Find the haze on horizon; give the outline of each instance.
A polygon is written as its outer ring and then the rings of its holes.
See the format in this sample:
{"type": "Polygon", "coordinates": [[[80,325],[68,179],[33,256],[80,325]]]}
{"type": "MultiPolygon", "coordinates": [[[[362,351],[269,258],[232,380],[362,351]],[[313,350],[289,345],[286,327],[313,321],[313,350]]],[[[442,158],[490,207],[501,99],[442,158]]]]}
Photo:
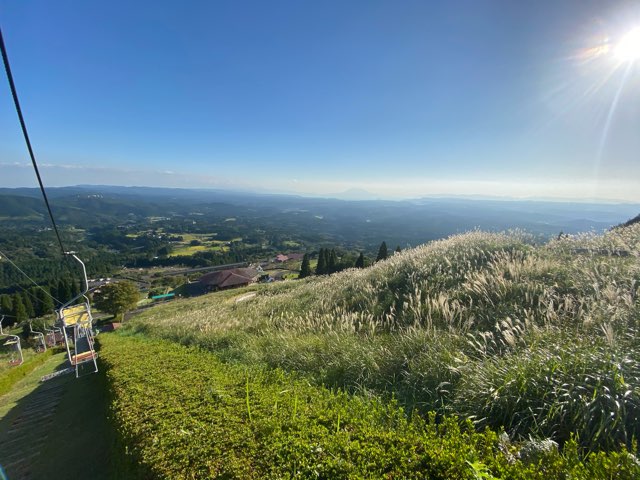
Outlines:
{"type": "MultiPolygon", "coordinates": [[[[170,2],[108,2],[103,4],[0,1],[0,21],[30,134],[46,185],[102,184],[218,188],[319,195],[360,189],[385,198],[404,198],[444,194],[616,200],[640,202],[640,62],[624,37],[640,25],[640,4],[628,1],[504,2],[500,1],[398,2],[192,2],[185,6],[170,2]]],[[[36,185],[5,79],[0,84],[0,187],[36,185]]]]}

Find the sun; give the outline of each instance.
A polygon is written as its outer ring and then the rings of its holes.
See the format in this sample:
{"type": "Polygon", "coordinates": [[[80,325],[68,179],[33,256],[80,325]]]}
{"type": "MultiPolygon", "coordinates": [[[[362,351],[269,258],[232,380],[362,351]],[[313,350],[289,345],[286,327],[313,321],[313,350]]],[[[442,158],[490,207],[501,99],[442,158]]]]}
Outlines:
{"type": "Polygon", "coordinates": [[[640,27],[637,27],[630,31],[625,35],[624,35],[614,49],[615,56],[622,62],[632,62],[640,58],[640,27]]]}

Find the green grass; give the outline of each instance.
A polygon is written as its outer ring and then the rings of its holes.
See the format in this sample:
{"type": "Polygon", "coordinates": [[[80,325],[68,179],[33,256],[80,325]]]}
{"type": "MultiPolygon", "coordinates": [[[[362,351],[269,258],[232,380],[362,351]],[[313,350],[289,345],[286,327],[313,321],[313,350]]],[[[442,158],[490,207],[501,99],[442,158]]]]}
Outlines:
{"type": "MultiPolygon", "coordinates": [[[[95,479],[124,478],[115,474],[112,459],[113,432],[107,419],[104,376],[91,374],[76,380],[73,374],[55,378],[44,383],[40,382],[41,377],[67,366],[66,352],[54,353],[49,349],[47,354],[38,355],[30,365],[31,370],[11,385],[11,389],[0,398],[0,424],[7,428],[23,410],[22,404],[42,386],[49,386],[54,383],[64,384],[64,392],[56,408],[54,421],[45,427],[34,429],[28,424],[24,428],[33,430],[31,441],[38,442],[43,436],[46,440],[38,449],[41,453],[31,461],[31,478],[88,478],[95,479]]],[[[11,440],[10,434],[5,432],[7,436],[0,441],[11,440]]]]}
{"type": "Polygon", "coordinates": [[[31,350],[27,350],[23,351],[24,362],[21,365],[12,367],[7,367],[0,371],[0,397],[10,391],[14,385],[24,378],[29,376],[36,368],[44,364],[51,356],[54,350],[48,349],[46,352],[38,354],[33,353],[31,350]]]}
{"type": "Polygon", "coordinates": [[[590,451],[615,450],[622,444],[632,448],[632,439],[639,435],[640,376],[638,372],[640,312],[640,225],[600,235],[581,235],[539,244],[523,233],[495,234],[472,232],[405,251],[367,269],[347,271],[325,277],[253,287],[257,296],[245,302],[233,303],[220,293],[146,311],[128,327],[134,330],[215,351],[226,363],[280,369],[301,374],[314,384],[341,388],[353,393],[395,398],[409,411],[455,414],[472,420],[477,427],[505,428],[513,439],[550,438],[563,445],[575,434],[581,446],[590,451]]]}
{"type": "Polygon", "coordinates": [[[436,419],[434,414],[425,419],[416,415],[410,418],[397,405],[315,386],[283,371],[225,364],[213,354],[163,341],[109,334],[100,336],[101,362],[105,369],[109,389],[111,417],[118,435],[120,475],[124,478],[440,478],[533,478],[634,478],[640,475],[640,466],[624,450],[619,453],[579,455],[574,442],[570,442],[561,455],[555,448],[533,443],[515,444],[489,430],[477,433],[470,422],[461,425],[453,418],[436,419]]]}
{"type": "Polygon", "coordinates": [[[67,360],[64,352],[59,352],[55,354],[49,349],[46,353],[34,356],[30,362],[23,364],[24,369],[16,370],[21,367],[15,367],[11,370],[2,373],[0,377],[0,382],[2,394],[0,396],[0,419],[4,418],[11,409],[15,407],[20,400],[36,388],[41,377],[54,371],[67,360]]]}

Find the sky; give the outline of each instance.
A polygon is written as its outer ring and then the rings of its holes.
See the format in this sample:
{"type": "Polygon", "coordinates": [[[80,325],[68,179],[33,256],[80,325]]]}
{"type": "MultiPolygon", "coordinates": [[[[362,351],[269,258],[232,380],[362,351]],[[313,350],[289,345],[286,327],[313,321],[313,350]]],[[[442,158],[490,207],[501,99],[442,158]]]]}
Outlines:
{"type": "MultiPolygon", "coordinates": [[[[158,1],[60,2],[0,0],[0,22],[32,143],[47,186],[95,184],[228,188],[252,191],[325,195],[365,191],[379,198],[403,198],[446,194],[640,201],[640,61],[622,61],[614,52],[626,33],[640,26],[639,1],[407,1],[158,1]]],[[[0,80],[0,187],[37,186],[5,79],[0,80]]]]}

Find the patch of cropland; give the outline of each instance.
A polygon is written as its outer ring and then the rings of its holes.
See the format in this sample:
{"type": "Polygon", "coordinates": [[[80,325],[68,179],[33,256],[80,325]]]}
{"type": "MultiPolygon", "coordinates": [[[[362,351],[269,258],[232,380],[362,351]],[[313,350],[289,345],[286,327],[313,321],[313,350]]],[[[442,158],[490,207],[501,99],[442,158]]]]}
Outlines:
{"type": "Polygon", "coordinates": [[[401,253],[370,268],[275,285],[251,287],[255,295],[239,303],[234,300],[246,291],[229,291],[176,303],[144,313],[128,327],[134,330],[207,349],[226,363],[294,372],[315,383],[356,393],[396,399],[409,414],[435,412],[438,417],[452,415],[471,420],[477,428],[503,429],[515,441],[532,438],[550,439],[563,446],[572,439],[587,451],[616,450],[623,445],[634,450],[640,431],[640,343],[638,333],[640,317],[640,224],[599,235],[563,236],[546,244],[538,244],[522,233],[498,234],[474,232],[431,243],[401,253]]]}
{"type": "Polygon", "coordinates": [[[626,451],[581,456],[572,440],[561,454],[548,442],[531,442],[521,447],[488,429],[478,434],[469,421],[460,426],[456,419],[406,415],[397,405],[315,386],[282,370],[222,363],[215,354],[165,341],[112,334],[100,335],[101,359],[108,380],[112,420],[117,430],[118,460],[118,478],[400,478],[468,479],[479,478],[576,478],[638,478],[640,467],[626,451]]]}

